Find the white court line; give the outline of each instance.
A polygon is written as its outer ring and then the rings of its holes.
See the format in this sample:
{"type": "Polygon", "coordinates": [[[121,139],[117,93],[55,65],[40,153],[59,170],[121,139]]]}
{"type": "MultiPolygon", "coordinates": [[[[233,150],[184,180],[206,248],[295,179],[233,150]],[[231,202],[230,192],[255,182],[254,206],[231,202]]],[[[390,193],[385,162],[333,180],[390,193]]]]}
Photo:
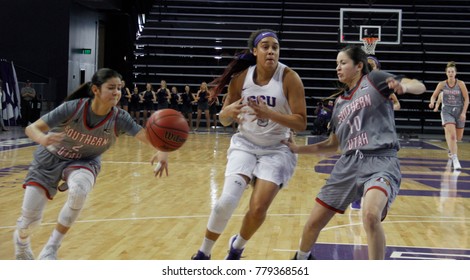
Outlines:
{"type": "Polygon", "coordinates": [[[422,259],[438,259],[436,258],[426,258],[417,256],[413,257],[413,255],[432,256],[440,256],[463,257],[470,258],[470,255],[460,254],[439,253],[418,252],[417,252],[396,251],[392,252],[391,257],[398,258],[403,258],[422,259]],[[411,255],[409,256],[402,256],[404,255],[411,255]]]}
{"type": "MultiPolygon", "coordinates": [[[[76,223],[91,223],[104,222],[125,221],[148,220],[171,219],[178,219],[201,218],[208,218],[210,215],[184,215],[180,216],[164,216],[142,217],[116,218],[99,219],[87,220],[80,220],[76,223]]],[[[382,222],[383,224],[388,223],[414,223],[418,222],[423,223],[470,223],[470,218],[464,218],[464,219],[452,221],[446,220],[431,220],[427,221],[419,220],[410,220],[408,221],[404,220],[398,221],[382,222]]],[[[350,223],[341,225],[329,227],[325,227],[322,231],[332,230],[334,229],[343,228],[360,225],[363,223],[350,223]]],[[[269,216],[287,217],[294,216],[309,216],[309,214],[270,214],[269,216]]],[[[0,229],[12,228],[17,227],[14,225],[12,226],[0,226],[0,229]]],[[[244,217],[246,214],[234,214],[233,217],[244,217]]],[[[55,222],[51,223],[41,223],[41,225],[53,225],[57,223],[55,222]]],[[[432,216],[411,216],[414,217],[427,217],[438,218],[432,216]]]]}

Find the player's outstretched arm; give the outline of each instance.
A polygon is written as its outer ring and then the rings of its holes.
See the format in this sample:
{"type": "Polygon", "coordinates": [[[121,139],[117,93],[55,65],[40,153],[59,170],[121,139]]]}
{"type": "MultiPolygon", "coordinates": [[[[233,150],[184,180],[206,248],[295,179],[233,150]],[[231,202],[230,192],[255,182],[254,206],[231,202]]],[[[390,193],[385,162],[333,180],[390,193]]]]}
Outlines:
{"type": "MultiPolygon", "coordinates": [[[[166,171],[165,172],[168,177],[168,152],[164,152],[160,151],[157,150],[157,151],[152,157],[150,162],[153,167],[154,163],[158,164],[154,167],[154,173],[156,177],[160,177],[163,175],[163,171],[166,171]]],[[[147,138],[145,129],[143,128],[137,133],[135,137],[140,141],[148,145],[153,147],[147,138]]]]}

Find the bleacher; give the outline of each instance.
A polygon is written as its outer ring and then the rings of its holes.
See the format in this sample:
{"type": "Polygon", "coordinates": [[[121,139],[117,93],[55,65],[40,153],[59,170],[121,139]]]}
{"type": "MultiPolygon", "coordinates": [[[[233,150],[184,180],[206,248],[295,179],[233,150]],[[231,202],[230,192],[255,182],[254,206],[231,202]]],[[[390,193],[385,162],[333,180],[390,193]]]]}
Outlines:
{"type": "Polygon", "coordinates": [[[402,9],[402,45],[377,45],[376,55],[381,61],[383,70],[421,80],[427,86],[427,92],[420,96],[407,95],[400,97],[402,109],[396,112],[397,129],[400,133],[423,134],[443,134],[439,115],[428,108],[428,101],[438,82],[446,79],[445,66],[451,60],[456,61],[458,69],[457,79],[469,80],[470,58],[470,30],[467,25],[470,14],[470,4],[463,0],[439,1],[373,1],[372,7],[365,1],[343,1],[333,0],[321,2],[313,2],[305,0],[291,1],[228,1],[173,0],[169,1],[156,1],[146,20],[144,27],[136,43],[134,72],[134,80],[141,90],[148,81],[157,87],[162,79],[166,80],[169,86],[177,86],[180,92],[187,83],[195,93],[203,81],[209,82],[220,74],[236,52],[246,49],[246,41],[252,31],[262,28],[270,28],[279,32],[281,48],[281,61],[296,70],[302,78],[306,92],[308,119],[308,130],[312,129],[315,107],[318,101],[334,93],[336,85],[335,59],[338,50],[344,46],[338,42],[339,8],[352,8],[402,9]]]}

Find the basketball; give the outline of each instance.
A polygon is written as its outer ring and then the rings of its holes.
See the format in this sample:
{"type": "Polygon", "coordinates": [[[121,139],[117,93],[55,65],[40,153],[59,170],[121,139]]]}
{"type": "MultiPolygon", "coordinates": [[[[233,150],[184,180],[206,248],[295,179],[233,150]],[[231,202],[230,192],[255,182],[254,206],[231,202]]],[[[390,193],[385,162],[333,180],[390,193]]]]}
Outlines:
{"type": "Polygon", "coordinates": [[[169,152],[177,150],[184,144],[188,137],[189,129],[187,121],[181,113],[172,109],[163,109],[157,111],[150,116],[146,124],[146,131],[147,137],[151,144],[160,151],[169,152]]]}

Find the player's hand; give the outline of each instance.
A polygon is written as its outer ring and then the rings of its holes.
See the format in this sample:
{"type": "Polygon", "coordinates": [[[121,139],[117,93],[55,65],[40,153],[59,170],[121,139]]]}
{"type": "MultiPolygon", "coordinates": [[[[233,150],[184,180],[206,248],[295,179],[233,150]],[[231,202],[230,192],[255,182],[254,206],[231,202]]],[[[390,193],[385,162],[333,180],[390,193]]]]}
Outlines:
{"type": "Polygon", "coordinates": [[[242,120],[238,117],[240,117],[242,109],[243,108],[247,105],[245,104],[243,104],[243,98],[242,98],[234,102],[227,106],[223,109],[227,116],[231,117],[233,119],[237,122],[239,122],[242,120]]]}
{"type": "Polygon", "coordinates": [[[288,146],[290,150],[294,153],[297,153],[298,149],[298,147],[295,141],[294,135],[292,131],[291,131],[289,139],[281,140],[281,144],[282,143],[288,146]]]}
{"type": "Polygon", "coordinates": [[[64,139],[65,135],[65,133],[64,132],[60,133],[57,133],[49,132],[42,137],[40,141],[40,144],[46,147],[53,146],[56,144],[58,144],[64,139]]]}
{"type": "Polygon", "coordinates": [[[248,99],[248,104],[253,110],[254,111],[250,114],[257,116],[253,120],[253,121],[257,119],[269,119],[269,115],[271,111],[268,107],[264,99],[263,99],[259,96],[258,96],[256,101],[252,99],[248,99]]]}
{"type": "Polygon", "coordinates": [[[466,114],[464,113],[463,112],[460,116],[460,120],[464,122],[465,122],[466,118],[466,114]]]}
{"type": "Polygon", "coordinates": [[[430,109],[433,109],[434,107],[434,103],[430,102],[432,103],[428,103],[430,104],[428,105],[430,109]]]}
{"type": "Polygon", "coordinates": [[[396,80],[397,79],[392,78],[388,78],[386,81],[390,90],[391,88],[394,92],[395,93],[401,95],[405,93],[406,91],[406,87],[401,83],[396,80]]]}
{"type": "Polygon", "coordinates": [[[154,154],[151,160],[151,165],[153,166],[156,161],[156,164],[154,168],[154,173],[155,177],[160,177],[163,175],[163,171],[165,171],[167,177],[168,175],[168,153],[159,151],[158,152],[154,154]]]}

